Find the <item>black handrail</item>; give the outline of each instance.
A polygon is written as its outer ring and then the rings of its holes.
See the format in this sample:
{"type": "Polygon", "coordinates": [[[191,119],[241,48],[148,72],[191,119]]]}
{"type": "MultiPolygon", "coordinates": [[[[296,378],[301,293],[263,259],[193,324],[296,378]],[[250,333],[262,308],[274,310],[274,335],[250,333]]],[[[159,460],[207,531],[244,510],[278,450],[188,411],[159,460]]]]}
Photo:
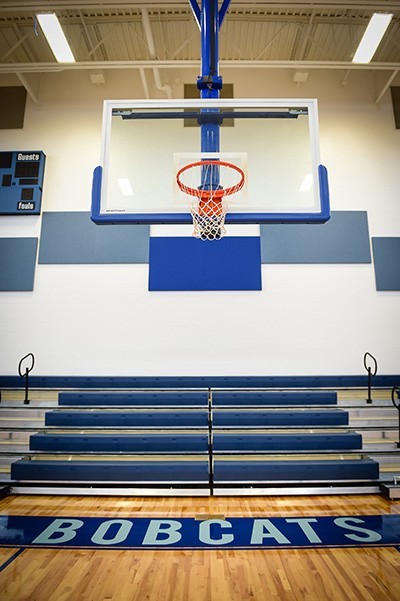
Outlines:
{"type": "Polygon", "coordinates": [[[214,487],[213,454],[213,429],[212,396],[212,392],[210,388],[208,390],[208,452],[209,474],[209,484],[210,496],[213,496],[214,492],[214,487]]]}
{"type": "Polygon", "coordinates": [[[25,379],[25,391],[24,404],[30,404],[29,395],[29,374],[32,370],[34,366],[35,360],[33,353],[29,353],[21,359],[18,366],[18,371],[19,375],[25,379]],[[30,367],[26,367],[24,373],[22,373],[22,364],[24,360],[30,358],[31,358],[31,363],[30,367]]]}
{"type": "Polygon", "coordinates": [[[374,356],[372,355],[368,352],[367,351],[364,355],[364,366],[368,373],[368,395],[366,401],[368,403],[372,403],[371,392],[371,387],[372,379],[377,373],[377,362],[374,356]],[[367,357],[371,358],[373,362],[373,366],[374,368],[372,372],[371,366],[367,365],[367,357]]]}
{"type": "Polygon", "coordinates": [[[398,431],[398,435],[399,439],[397,443],[397,447],[400,448],[400,404],[399,397],[400,387],[395,385],[392,389],[391,394],[391,399],[394,406],[397,409],[398,413],[398,422],[399,426],[398,431]],[[397,392],[397,402],[396,404],[395,396],[396,390],[397,392]]]}

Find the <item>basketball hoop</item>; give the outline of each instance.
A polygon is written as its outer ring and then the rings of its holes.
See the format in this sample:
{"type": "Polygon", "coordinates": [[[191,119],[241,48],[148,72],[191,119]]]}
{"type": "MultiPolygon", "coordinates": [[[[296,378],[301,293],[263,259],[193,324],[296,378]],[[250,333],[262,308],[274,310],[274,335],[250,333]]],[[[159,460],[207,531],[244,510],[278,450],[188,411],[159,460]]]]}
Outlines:
{"type": "Polygon", "coordinates": [[[182,192],[194,198],[190,208],[194,227],[193,233],[194,237],[204,240],[218,240],[226,234],[225,225],[225,219],[228,208],[225,197],[235,194],[241,190],[244,184],[245,178],[244,172],[236,165],[225,161],[204,159],[200,161],[188,164],[179,170],[176,177],[177,184],[182,192]]]}

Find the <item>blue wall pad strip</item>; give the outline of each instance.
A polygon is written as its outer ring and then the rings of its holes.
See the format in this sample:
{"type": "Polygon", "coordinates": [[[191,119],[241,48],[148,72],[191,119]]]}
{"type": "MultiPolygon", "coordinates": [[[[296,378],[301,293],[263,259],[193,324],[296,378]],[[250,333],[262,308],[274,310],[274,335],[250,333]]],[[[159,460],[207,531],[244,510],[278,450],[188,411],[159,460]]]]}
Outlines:
{"type": "Polygon", "coordinates": [[[39,254],[39,264],[102,264],[147,263],[149,255],[148,246],[150,227],[146,225],[116,225],[99,227],[91,221],[89,212],[44,212],[42,220],[41,239],[39,254]]]}
{"type": "Polygon", "coordinates": [[[376,289],[379,291],[400,291],[400,237],[373,237],[372,241],[375,271],[376,289]]]}
{"type": "Polygon", "coordinates": [[[116,406],[194,406],[204,407],[208,406],[208,391],[200,392],[169,393],[165,392],[153,393],[142,392],[126,393],[59,393],[59,405],[64,406],[89,406],[93,405],[116,406]]]}
{"type": "Polygon", "coordinates": [[[255,518],[227,517],[223,520],[174,517],[139,517],[109,518],[41,516],[0,516],[0,547],[54,548],[74,548],[143,550],[148,549],[168,550],[173,549],[229,549],[233,548],[248,549],[252,548],[275,549],[337,547],[391,547],[400,545],[400,514],[379,515],[325,516],[306,517],[302,516],[276,517],[261,515],[255,518]]]}
{"type": "Polygon", "coordinates": [[[308,434],[230,434],[214,433],[213,438],[213,446],[214,452],[230,452],[263,451],[328,450],[350,450],[361,449],[362,445],[362,435],[350,432],[349,433],[331,434],[320,434],[316,433],[308,434]]]}
{"type": "Polygon", "coordinates": [[[30,450],[58,451],[120,451],[144,453],[208,453],[208,434],[198,435],[187,434],[177,435],[133,435],[121,434],[117,436],[109,434],[35,434],[30,437],[30,450]]]}
{"type": "Polygon", "coordinates": [[[234,411],[214,410],[213,415],[213,423],[214,427],[256,427],[284,425],[288,426],[297,425],[348,425],[348,412],[340,410],[306,411],[290,411],[286,410],[280,411],[234,411]]]}
{"type": "MultiPolygon", "coordinates": [[[[125,377],[105,376],[41,376],[31,375],[29,380],[32,387],[41,388],[57,388],[90,389],[107,388],[111,389],[126,388],[134,389],[145,388],[154,389],[167,388],[174,389],[197,388],[279,388],[330,388],[367,387],[367,374],[342,376],[338,375],[304,376],[163,376],[129,376],[125,377]]],[[[400,379],[400,374],[376,375],[373,380],[374,387],[391,387],[397,385],[400,379]]],[[[0,388],[14,388],[23,387],[23,380],[18,376],[9,376],[1,375],[0,380],[0,388]]]]}
{"type": "Polygon", "coordinates": [[[149,286],[149,291],[189,291],[212,290],[261,290],[261,266],[260,239],[256,237],[228,237],[215,241],[204,241],[189,237],[150,237],[149,286]]]}
{"type": "Polygon", "coordinates": [[[214,483],[238,482],[243,483],[277,481],[323,481],[346,480],[357,480],[362,479],[375,480],[379,478],[379,464],[371,459],[348,460],[325,460],[265,461],[261,460],[255,461],[229,461],[215,458],[214,463],[214,483]]]}
{"type": "Polygon", "coordinates": [[[83,412],[74,412],[60,411],[56,412],[47,412],[45,416],[45,426],[76,426],[80,427],[87,426],[143,427],[208,427],[208,415],[206,411],[176,412],[150,412],[141,412],[135,411],[129,412],[113,412],[109,411],[97,412],[93,411],[83,412]]]}
{"type": "Polygon", "coordinates": [[[332,391],[296,392],[240,392],[242,393],[213,391],[212,396],[212,402],[214,406],[246,406],[291,405],[337,405],[337,393],[332,391]]]}
{"type": "Polygon", "coordinates": [[[32,291],[34,287],[34,280],[38,239],[36,238],[0,238],[0,291],[32,291]]]}
{"type": "Polygon", "coordinates": [[[42,460],[34,461],[26,460],[19,460],[11,465],[11,478],[22,481],[27,480],[45,481],[43,480],[58,481],[128,482],[137,483],[145,482],[170,483],[204,483],[209,481],[208,466],[208,460],[188,461],[84,461],[42,460]]]}
{"type": "Polygon", "coordinates": [[[330,220],[323,224],[273,224],[260,226],[262,263],[278,264],[359,263],[371,263],[371,259],[367,213],[363,211],[339,211],[332,212],[330,220]]]}

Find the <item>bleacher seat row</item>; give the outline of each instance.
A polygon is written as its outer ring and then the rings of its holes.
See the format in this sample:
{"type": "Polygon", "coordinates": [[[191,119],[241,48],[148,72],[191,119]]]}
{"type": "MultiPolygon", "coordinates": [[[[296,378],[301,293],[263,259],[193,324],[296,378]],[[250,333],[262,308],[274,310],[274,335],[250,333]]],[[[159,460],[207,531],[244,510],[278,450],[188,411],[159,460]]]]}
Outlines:
{"type": "Polygon", "coordinates": [[[376,462],[363,456],[361,435],[346,429],[349,413],[336,407],[337,394],[329,391],[292,392],[266,391],[213,391],[211,397],[208,391],[165,392],[59,393],[59,409],[46,412],[44,431],[30,436],[30,449],[36,454],[12,463],[11,478],[20,482],[32,482],[107,483],[188,485],[257,485],[278,482],[300,482],[372,481],[379,479],[379,467],[376,462]],[[359,449],[360,455],[346,456],[346,451],[354,453],[359,449]]]}

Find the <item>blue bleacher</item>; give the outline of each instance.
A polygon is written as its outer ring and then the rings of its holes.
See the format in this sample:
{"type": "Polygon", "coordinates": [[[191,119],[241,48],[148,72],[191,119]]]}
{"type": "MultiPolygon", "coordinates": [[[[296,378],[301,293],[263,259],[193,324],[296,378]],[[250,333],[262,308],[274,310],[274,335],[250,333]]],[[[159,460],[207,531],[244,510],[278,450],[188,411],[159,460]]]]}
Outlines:
{"type": "Polygon", "coordinates": [[[112,434],[64,434],[35,434],[30,437],[30,449],[45,451],[97,451],[101,452],[114,451],[120,451],[144,453],[208,453],[208,434],[188,434],[168,435],[164,434],[142,435],[122,434],[118,435],[112,434]]]}
{"type": "Polygon", "coordinates": [[[207,459],[196,461],[132,461],[126,460],[122,461],[114,460],[91,461],[83,460],[68,461],[48,460],[27,460],[23,459],[11,464],[11,477],[16,480],[25,481],[70,481],[102,482],[157,483],[164,484],[183,483],[187,484],[200,483],[209,483],[209,468],[207,459]]]}
{"type": "Polygon", "coordinates": [[[318,460],[314,459],[287,461],[271,460],[252,461],[252,460],[241,461],[214,459],[214,483],[257,483],[275,481],[329,481],[352,480],[375,480],[379,478],[379,467],[378,463],[370,459],[338,460],[318,460]]]}
{"type": "Polygon", "coordinates": [[[337,405],[337,393],[333,391],[289,392],[270,391],[254,392],[253,391],[245,392],[216,391],[212,393],[213,406],[259,406],[276,405],[283,406],[288,405],[292,406],[301,405],[337,405]]]}
{"type": "Polygon", "coordinates": [[[189,412],[179,411],[180,412],[166,411],[148,411],[144,412],[140,411],[123,412],[103,411],[75,411],[51,411],[46,413],[45,418],[45,426],[72,427],[101,427],[105,426],[110,427],[150,427],[148,428],[167,427],[186,428],[207,427],[208,423],[208,416],[207,411],[198,411],[194,410],[189,412]]]}
{"type": "Polygon", "coordinates": [[[213,447],[215,452],[287,451],[303,450],[307,451],[316,450],[353,450],[362,448],[362,439],[361,435],[351,432],[343,433],[328,433],[320,434],[316,433],[294,434],[287,433],[281,434],[230,434],[214,433],[213,438],[213,447]]]}
{"type": "Polygon", "coordinates": [[[375,480],[379,478],[379,464],[369,459],[353,458],[337,459],[338,453],[349,451],[349,457],[362,448],[362,436],[343,427],[349,423],[348,412],[337,407],[337,393],[330,391],[240,391],[218,390],[212,393],[212,410],[210,415],[208,390],[175,392],[168,391],[109,392],[65,392],[59,394],[59,410],[45,411],[45,425],[49,430],[30,436],[30,450],[39,452],[37,456],[13,462],[10,475],[16,481],[81,482],[185,485],[198,484],[209,487],[212,477],[215,485],[244,484],[257,485],[270,482],[322,482],[375,480]],[[140,459],[127,455],[110,458],[109,453],[130,453],[140,455],[140,459]],[[213,475],[208,471],[214,452],[213,475]],[[311,453],[300,459],[296,452],[311,453]],[[50,453],[60,453],[57,459],[49,458],[50,453]],[[85,453],[92,453],[91,460],[84,458],[85,453]],[[209,441],[209,426],[213,435],[209,441]],[[315,431],[305,431],[315,427],[320,428],[315,431]],[[67,456],[71,451],[78,455],[67,456]],[[248,457],[237,457],[247,453],[248,457]]]}
{"type": "Polygon", "coordinates": [[[59,405],[64,406],[99,406],[103,405],[130,406],[150,406],[154,407],[161,406],[182,406],[207,407],[208,403],[208,391],[198,392],[188,392],[153,392],[113,393],[97,393],[93,392],[85,393],[75,393],[67,392],[59,393],[59,405]]]}
{"type": "Polygon", "coordinates": [[[244,427],[285,426],[300,425],[304,426],[319,425],[327,426],[344,425],[348,425],[348,412],[338,409],[332,410],[328,409],[319,411],[309,410],[270,410],[264,411],[256,410],[250,411],[242,410],[244,411],[215,410],[213,413],[213,425],[216,427],[244,427]]]}

